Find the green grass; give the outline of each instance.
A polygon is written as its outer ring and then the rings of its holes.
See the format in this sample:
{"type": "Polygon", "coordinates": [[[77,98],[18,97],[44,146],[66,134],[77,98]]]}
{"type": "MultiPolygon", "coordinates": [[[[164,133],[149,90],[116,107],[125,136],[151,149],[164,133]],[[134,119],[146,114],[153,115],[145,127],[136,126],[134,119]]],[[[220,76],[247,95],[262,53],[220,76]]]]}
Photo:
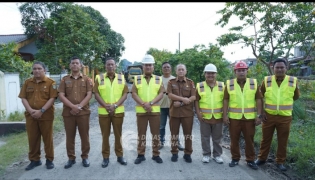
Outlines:
{"type": "MultiPolygon", "coordinates": [[[[28,154],[28,144],[27,133],[25,132],[21,132],[19,133],[15,133],[0,137],[0,140],[6,142],[6,144],[0,147],[0,177],[2,176],[5,171],[7,167],[16,161],[20,160],[22,157],[28,154]]],[[[64,130],[64,127],[62,115],[62,109],[56,109],[55,112],[55,117],[53,126],[54,130],[54,133],[64,130]]]]}

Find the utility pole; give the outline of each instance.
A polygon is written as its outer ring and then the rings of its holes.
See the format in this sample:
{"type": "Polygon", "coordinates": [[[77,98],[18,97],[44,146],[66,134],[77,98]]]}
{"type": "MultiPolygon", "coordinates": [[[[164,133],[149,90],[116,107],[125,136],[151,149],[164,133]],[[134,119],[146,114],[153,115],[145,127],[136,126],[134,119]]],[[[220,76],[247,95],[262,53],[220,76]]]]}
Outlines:
{"type": "Polygon", "coordinates": [[[180,32],[179,34],[179,54],[180,52],[180,32]]]}

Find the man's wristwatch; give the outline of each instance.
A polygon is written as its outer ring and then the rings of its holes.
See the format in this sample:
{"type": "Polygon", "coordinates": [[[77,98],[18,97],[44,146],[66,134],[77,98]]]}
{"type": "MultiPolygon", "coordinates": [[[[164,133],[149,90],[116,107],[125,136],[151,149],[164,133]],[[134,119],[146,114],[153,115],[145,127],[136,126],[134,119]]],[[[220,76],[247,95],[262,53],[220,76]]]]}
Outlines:
{"type": "Polygon", "coordinates": [[[257,116],[258,118],[262,118],[262,115],[258,115],[257,113],[257,116]]]}
{"type": "Polygon", "coordinates": [[[152,106],[154,103],[153,104],[151,100],[149,104],[152,106]]]}
{"type": "Polygon", "coordinates": [[[116,105],[118,104],[114,104],[114,107],[116,110],[118,106],[116,105]]]}
{"type": "Polygon", "coordinates": [[[40,110],[43,114],[46,110],[44,108],[41,108],[40,110]]]}

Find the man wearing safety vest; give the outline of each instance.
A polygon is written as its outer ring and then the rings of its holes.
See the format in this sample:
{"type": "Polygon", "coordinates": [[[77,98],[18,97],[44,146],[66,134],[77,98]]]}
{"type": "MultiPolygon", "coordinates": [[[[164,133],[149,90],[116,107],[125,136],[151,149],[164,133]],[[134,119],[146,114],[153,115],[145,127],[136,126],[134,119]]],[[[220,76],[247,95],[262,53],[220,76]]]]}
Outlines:
{"type": "Polygon", "coordinates": [[[264,98],[264,111],[262,115],[262,138],[260,146],[260,151],[257,160],[254,162],[259,166],[265,164],[266,160],[268,156],[275,129],[277,132],[277,141],[278,143],[276,157],[276,166],[282,171],[287,171],[286,167],[283,165],[286,159],[286,151],[292,118],[293,102],[300,97],[300,93],[299,89],[297,85],[297,77],[289,76],[285,74],[287,70],[287,64],[286,60],[279,58],[274,61],[273,64],[274,75],[270,76],[266,76],[263,81],[261,87],[261,92],[264,98]]]}
{"type": "Polygon", "coordinates": [[[232,159],[228,166],[232,167],[237,166],[241,157],[240,151],[239,140],[242,133],[245,141],[245,153],[247,164],[251,169],[257,170],[258,168],[254,161],[255,159],[254,138],[255,132],[255,127],[261,123],[261,113],[262,109],[261,96],[257,83],[257,79],[247,78],[247,73],[248,67],[246,63],[242,61],[238,61],[234,67],[234,72],[237,78],[227,80],[224,92],[223,113],[223,120],[226,125],[229,125],[230,139],[231,141],[230,148],[232,159]]]}
{"type": "Polygon", "coordinates": [[[223,159],[221,157],[222,152],[222,148],[220,144],[222,139],[223,129],[223,121],[222,117],[224,88],[224,82],[216,81],[217,67],[213,64],[209,64],[205,66],[204,71],[205,81],[197,83],[196,88],[196,96],[195,107],[196,113],[200,123],[200,129],[201,139],[203,154],[202,162],[207,164],[210,160],[211,154],[213,155],[213,160],[221,165],[223,163],[223,159]],[[210,136],[212,138],[213,150],[211,153],[210,136]]]}
{"type": "Polygon", "coordinates": [[[103,158],[102,167],[104,168],[108,166],[109,162],[110,149],[109,138],[111,131],[111,126],[113,126],[113,130],[115,138],[115,153],[117,157],[117,162],[123,165],[127,165],[127,162],[123,156],[123,150],[121,141],[122,133],[122,128],[124,117],[124,107],[123,102],[127,99],[128,87],[126,83],[123,75],[115,73],[116,68],[116,64],[113,58],[107,58],[105,64],[106,74],[102,73],[96,76],[95,80],[95,84],[93,89],[95,97],[99,104],[98,110],[99,120],[102,136],[102,154],[103,158]]]}
{"type": "Polygon", "coordinates": [[[151,133],[152,137],[152,153],[153,155],[152,159],[158,163],[162,163],[163,161],[160,157],[160,150],[159,152],[160,142],[159,130],[160,124],[160,107],[157,103],[162,99],[164,91],[164,87],[162,83],[162,78],[153,74],[154,70],[154,57],[148,54],[146,54],[142,61],[143,71],[144,71],[143,75],[139,75],[134,77],[134,82],[132,88],[132,97],[136,102],[137,104],[135,108],[136,110],[137,121],[138,135],[138,142],[137,151],[138,155],[134,163],[139,165],[142,161],[146,160],[145,156],[146,140],[146,134],[148,123],[149,123],[151,133]]]}

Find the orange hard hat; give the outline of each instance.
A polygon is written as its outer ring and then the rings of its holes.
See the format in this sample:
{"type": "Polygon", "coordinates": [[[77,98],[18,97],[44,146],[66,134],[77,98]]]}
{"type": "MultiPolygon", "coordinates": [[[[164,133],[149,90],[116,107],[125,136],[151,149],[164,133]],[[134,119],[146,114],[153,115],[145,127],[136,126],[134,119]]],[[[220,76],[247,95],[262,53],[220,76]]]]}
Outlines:
{"type": "Polygon", "coordinates": [[[248,69],[248,66],[247,65],[244,61],[240,61],[236,63],[234,67],[234,70],[239,69],[248,69]]]}

